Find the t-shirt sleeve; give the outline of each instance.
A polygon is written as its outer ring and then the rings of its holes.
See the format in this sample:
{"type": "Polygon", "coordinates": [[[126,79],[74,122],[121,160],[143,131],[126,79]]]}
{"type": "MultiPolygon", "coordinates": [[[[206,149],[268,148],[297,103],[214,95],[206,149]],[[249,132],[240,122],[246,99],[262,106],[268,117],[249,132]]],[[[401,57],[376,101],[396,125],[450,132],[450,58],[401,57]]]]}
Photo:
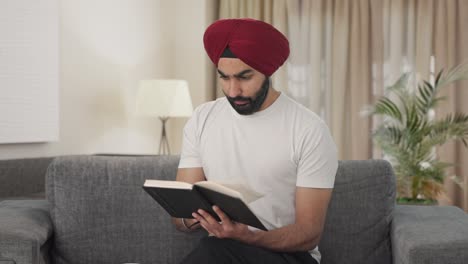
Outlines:
{"type": "Polygon", "coordinates": [[[193,168],[202,167],[201,157],[199,151],[199,140],[197,130],[198,117],[199,111],[195,110],[193,115],[187,122],[184,128],[183,132],[183,136],[182,147],[179,164],[178,168],[193,168]]]}
{"type": "Polygon", "coordinates": [[[319,121],[305,131],[301,140],[300,141],[298,160],[297,179],[296,186],[300,187],[319,188],[333,188],[338,165],[337,152],[336,147],[329,130],[325,123],[323,121],[319,121]]]}

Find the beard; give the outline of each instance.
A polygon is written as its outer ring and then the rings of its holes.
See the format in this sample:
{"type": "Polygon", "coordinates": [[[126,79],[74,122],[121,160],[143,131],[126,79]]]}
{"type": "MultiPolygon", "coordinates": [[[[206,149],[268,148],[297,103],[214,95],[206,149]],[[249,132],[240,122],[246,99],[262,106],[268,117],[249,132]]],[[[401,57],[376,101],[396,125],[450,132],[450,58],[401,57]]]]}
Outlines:
{"type": "Polygon", "coordinates": [[[265,77],[265,79],[262,84],[260,90],[256,93],[254,97],[241,97],[243,96],[231,97],[227,96],[223,91],[227,99],[236,112],[242,115],[250,115],[256,112],[258,112],[265,100],[269,91],[270,81],[269,77],[265,77]],[[235,101],[241,101],[245,104],[240,105],[236,104],[235,101]]]}

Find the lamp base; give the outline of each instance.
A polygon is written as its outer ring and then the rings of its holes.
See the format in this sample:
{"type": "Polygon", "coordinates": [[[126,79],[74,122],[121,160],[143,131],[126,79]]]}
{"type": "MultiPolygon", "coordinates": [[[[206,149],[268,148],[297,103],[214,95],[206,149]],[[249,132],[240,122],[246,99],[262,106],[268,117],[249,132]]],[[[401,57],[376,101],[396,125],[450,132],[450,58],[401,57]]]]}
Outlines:
{"type": "Polygon", "coordinates": [[[162,123],[162,129],[160,142],[159,147],[159,155],[169,155],[171,154],[170,151],[169,143],[167,138],[166,129],[166,123],[169,118],[170,117],[159,117],[162,123]]]}

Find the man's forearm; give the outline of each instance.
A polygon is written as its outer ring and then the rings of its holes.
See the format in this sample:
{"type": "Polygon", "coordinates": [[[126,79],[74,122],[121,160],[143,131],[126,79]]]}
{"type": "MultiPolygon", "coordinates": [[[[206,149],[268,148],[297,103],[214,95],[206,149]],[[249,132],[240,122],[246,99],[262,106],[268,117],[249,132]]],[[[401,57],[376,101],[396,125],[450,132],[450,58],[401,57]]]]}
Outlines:
{"type": "Polygon", "coordinates": [[[320,238],[318,232],[314,232],[313,227],[307,226],[303,226],[299,224],[293,224],[280,228],[265,232],[266,231],[257,231],[253,232],[252,236],[248,238],[244,242],[276,251],[288,252],[301,251],[307,251],[313,249],[317,245],[320,238]]]}

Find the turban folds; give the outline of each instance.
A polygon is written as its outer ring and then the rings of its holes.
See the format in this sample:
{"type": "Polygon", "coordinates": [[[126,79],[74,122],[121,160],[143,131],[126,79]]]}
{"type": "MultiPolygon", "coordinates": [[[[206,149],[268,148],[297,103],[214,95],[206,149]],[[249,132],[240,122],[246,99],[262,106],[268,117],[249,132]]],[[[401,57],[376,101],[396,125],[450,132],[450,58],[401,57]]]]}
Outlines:
{"type": "Polygon", "coordinates": [[[203,40],[205,49],[212,62],[217,66],[220,58],[224,50],[229,47],[232,52],[239,59],[256,70],[268,76],[270,76],[285,62],[289,55],[289,42],[285,36],[271,25],[262,21],[251,19],[223,19],[215,22],[206,29],[203,40]]]}

